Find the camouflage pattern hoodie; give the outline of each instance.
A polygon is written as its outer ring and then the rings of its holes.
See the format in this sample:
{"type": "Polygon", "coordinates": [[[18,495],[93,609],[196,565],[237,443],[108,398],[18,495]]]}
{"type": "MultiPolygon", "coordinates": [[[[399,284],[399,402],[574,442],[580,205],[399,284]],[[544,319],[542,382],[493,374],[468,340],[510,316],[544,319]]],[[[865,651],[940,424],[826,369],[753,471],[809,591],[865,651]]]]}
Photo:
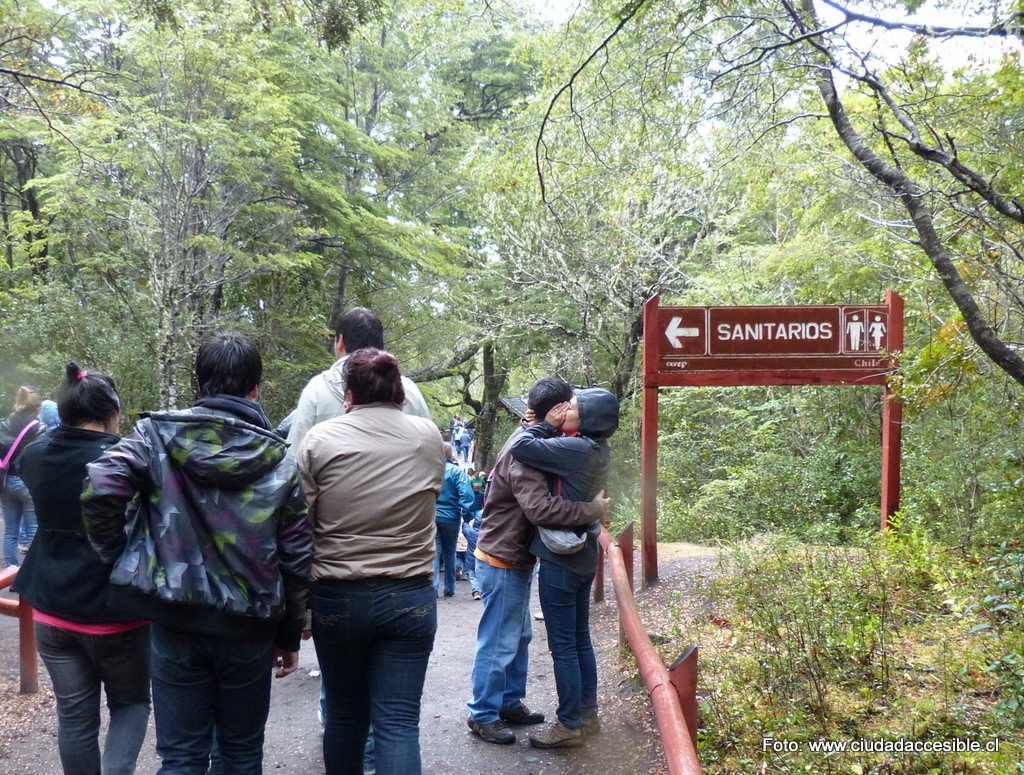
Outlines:
{"type": "Polygon", "coordinates": [[[171,629],[243,639],[274,639],[278,647],[296,651],[304,621],[313,543],[299,476],[283,439],[266,429],[240,418],[254,415],[199,406],[190,410],[142,415],[133,432],[88,466],[88,476],[82,497],[83,515],[90,541],[104,562],[113,563],[111,603],[171,629]]]}

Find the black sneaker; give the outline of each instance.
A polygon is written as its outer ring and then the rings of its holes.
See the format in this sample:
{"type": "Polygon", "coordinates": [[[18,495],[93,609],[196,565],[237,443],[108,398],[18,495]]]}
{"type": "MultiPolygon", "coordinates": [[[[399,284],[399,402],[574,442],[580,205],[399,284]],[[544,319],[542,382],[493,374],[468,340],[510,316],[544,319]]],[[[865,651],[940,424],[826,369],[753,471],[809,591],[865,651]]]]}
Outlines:
{"type": "Polygon", "coordinates": [[[504,745],[515,743],[516,738],[514,733],[503,720],[487,723],[480,723],[469,717],[467,721],[468,726],[471,731],[487,742],[504,745]]]}
{"type": "Polygon", "coordinates": [[[545,719],[544,713],[531,711],[525,704],[520,704],[518,707],[502,710],[499,715],[502,720],[511,724],[522,725],[529,725],[542,723],[545,719]]]}

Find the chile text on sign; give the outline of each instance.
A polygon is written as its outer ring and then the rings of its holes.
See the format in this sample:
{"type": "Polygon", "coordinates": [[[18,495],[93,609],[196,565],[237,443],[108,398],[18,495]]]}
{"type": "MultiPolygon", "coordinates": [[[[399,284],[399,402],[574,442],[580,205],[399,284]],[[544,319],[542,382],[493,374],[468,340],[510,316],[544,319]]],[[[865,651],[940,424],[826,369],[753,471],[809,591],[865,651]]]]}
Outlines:
{"type": "Polygon", "coordinates": [[[688,374],[744,370],[800,373],[825,371],[847,373],[841,381],[882,380],[891,366],[885,354],[889,347],[889,308],[882,305],[838,305],[795,307],[663,307],[658,309],[659,337],[658,373],[688,374]]]}

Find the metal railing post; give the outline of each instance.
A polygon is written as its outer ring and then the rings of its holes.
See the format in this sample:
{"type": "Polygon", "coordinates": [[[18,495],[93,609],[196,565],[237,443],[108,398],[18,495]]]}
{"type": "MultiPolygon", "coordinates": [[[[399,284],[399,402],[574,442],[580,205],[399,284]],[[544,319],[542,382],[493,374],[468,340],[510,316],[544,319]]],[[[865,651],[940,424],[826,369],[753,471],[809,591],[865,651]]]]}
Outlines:
{"type": "MultiPolygon", "coordinates": [[[[631,592],[635,590],[634,581],[634,571],[633,566],[634,562],[633,553],[634,548],[633,544],[634,522],[631,521],[616,540],[616,545],[620,551],[625,568],[629,586],[631,592]]],[[[626,648],[628,641],[624,626],[620,616],[619,631],[619,646],[620,652],[626,648]]]]}
{"type": "MultiPolygon", "coordinates": [[[[695,738],[696,702],[688,703],[693,710],[693,724],[684,712],[679,692],[669,672],[652,644],[638,613],[627,568],[631,566],[632,556],[628,566],[623,554],[623,546],[633,547],[631,527],[615,542],[606,530],[602,530],[600,542],[606,553],[610,575],[619,613],[620,632],[624,631],[650,698],[668,766],[668,775],[700,775],[701,771],[695,738]]],[[[688,649],[684,657],[677,661],[696,666],[696,649],[688,649]]],[[[686,673],[681,671],[680,676],[686,689],[686,673]]],[[[694,689],[696,677],[695,671],[691,671],[694,689]]]]}
{"type": "Polygon", "coordinates": [[[598,603],[604,601],[604,568],[605,552],[603,547],[599,542],[598,551],[598,564],[594,582],[593,593],[593,602],[598,603]]]}
{"type": "MultiPolygon", "coordinates": [[[[39,692],[39,680],[38,665],[32,608],[27,601],[19,596],[17,600],[6,598],[0,599],[0,614],[17,618],[19,622],[19,656],[20,692],[24,694],[39,692]]],[[[7,568],[0,572],[0,589],[5,589],[11,586],[17,574],[17,568],[7,568]]]]}
{"type": "Polygon", "coordinates": [[[698,711],[696,695],[697,683],[698,646],[690,645],[677,659],[669,669],[670,680],[677,694],[690,735],[690,739],[694,746],[696,753],[698,725],[698,711]]]}
{"type": "Polygon", "coordinates": [[[39,689],[39,677],[35,635],[34,630],[33,611],[27,600],[19,599],[18,609],[19,633],[20,693],[25,694],[37,693],[39,689]]]}

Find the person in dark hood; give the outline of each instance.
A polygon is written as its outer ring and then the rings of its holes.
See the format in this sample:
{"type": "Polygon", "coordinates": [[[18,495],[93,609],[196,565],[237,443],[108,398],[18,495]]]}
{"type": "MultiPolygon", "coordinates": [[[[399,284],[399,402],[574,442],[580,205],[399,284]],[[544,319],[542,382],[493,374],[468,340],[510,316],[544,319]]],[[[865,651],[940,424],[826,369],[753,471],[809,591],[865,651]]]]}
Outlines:
{"type": "MultiPolygon", "coordinates": [[[[596,661],[589,630],[589,596],[597,568],[600,523],[596,522],[579,528],[564,530],[535,529],[529,550],[540,559],[539,595],[552,656],[559,703],[555,723],[530,736],[531,745],[544,749],[581,746],[585,736],[599,732],[597,712],[597,680],[596,661]]],[[[608,439],[619,426],[619,400],[606,389],[595,388],[577,390],[571,401],[558,404],[546,413],[544,420],[526,428],[512,443],[509,451],[515,461],[547,473],[553,494],[570,501],[588,501],[605,488],[610,459],[608,439]]]]}
{"type": "Polygon", "coordinates": [[[131,433],[90,464],[81,503],[88,540],[104,562],[112,565],[110,603],[151,621],[152,690],[160,773],[207,772],[215,730],[219,758],[226,772],[261,772],[264,732],[269,710],[271,664],[276,665],[278,679],[295,671],[305,615],[314,540],[299,474],[283,439],[272,432],[270,422],[257,402],[263,362],[253,343],[241,334],[215,334],[200,347],[195,363],[200,397],[191,409],[142,415],[131,433]]]}

